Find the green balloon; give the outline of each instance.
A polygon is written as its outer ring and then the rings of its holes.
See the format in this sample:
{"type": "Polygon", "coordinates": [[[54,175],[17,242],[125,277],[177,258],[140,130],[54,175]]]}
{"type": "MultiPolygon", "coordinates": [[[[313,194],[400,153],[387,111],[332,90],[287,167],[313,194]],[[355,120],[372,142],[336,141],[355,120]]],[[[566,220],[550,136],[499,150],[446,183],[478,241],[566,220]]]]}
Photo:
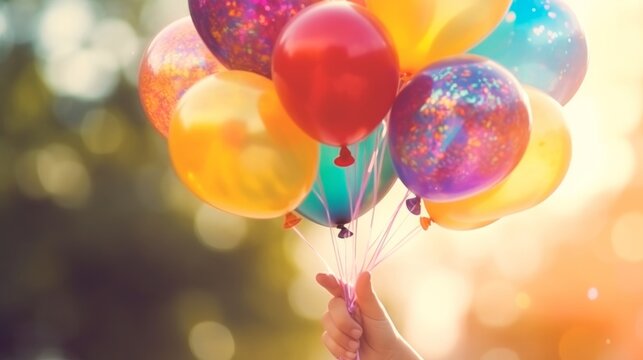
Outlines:
{"type": "Polygon", "coordinates": [[[313,189],[296,210],[302,216],[314,222],[324,226],[335,227],[349,223],[353,220],[353,215],[359,217],[371,209],[391,189],[397,178],[389,152],[386,139],[382,139],[384,129],[384,125],[380,125],[376,130],[363,140],[349,147],[355,160],[354,164],[348,167],[338,167],[333,163],[341,148],[325,145],[321,145],[319,171],[313,189]],[[368,173],[374,153],[379,144],[380,148],[372,172],[368,173]],[[360,205],[358,201],[363,187],[366,181],[360,205]],[[375,191],[376,175],[377,179],[377,191],[375,191]],[[354,210],[359,204],[359,209],[354,210]]]}

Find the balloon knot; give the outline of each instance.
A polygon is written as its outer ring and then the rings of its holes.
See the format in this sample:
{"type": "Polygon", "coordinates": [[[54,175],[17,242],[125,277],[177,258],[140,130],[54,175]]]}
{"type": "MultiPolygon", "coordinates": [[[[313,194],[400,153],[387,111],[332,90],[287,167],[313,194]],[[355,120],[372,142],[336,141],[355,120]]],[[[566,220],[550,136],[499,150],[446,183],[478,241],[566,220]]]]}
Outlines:
{"type": "Polygon", "coordinates": [[[337,228],[341,230],[340,231],[338,235],[339,238],[344,239],[351,237],[354,235],[346,226],[347,225],[338,225],[337,228]]]}
{"type": "Polygon", "coordinates": [[[423,230],[428,230],[432,223],[432,220],[428,217],[421,217],[420,220],[420,224],[423,230]]]}
{"type": "Polygon", "coordinates": [[[290,212],[285,215],[284,219],[283,228],[286,229],[290,229],[294,227],[301,222],[302,218],[291,212],[290,212]]]}
{"type": "Polygon", "coordinates": [[[421,213],[421,199],[420,197],[416,195],[415,197],[410,199],[406,200],[406,205],[408,210],[414,215],[420,215],[421,213]]]}
{"type": "Polygon", "coordinates": [[[340,150],[339,155],[334,161],[334,164],[339,167],[346,167],[350,166],[354,164],[355,160],[347,146],[342,146],[340,150]]]}
{"type": "Polygon", "coordinates": [[[400,89],[406,85],[410,80],[412,76],[413,75],[409,72],[401,72],[400,75],[400,80],[399,87],[400,89]]]}

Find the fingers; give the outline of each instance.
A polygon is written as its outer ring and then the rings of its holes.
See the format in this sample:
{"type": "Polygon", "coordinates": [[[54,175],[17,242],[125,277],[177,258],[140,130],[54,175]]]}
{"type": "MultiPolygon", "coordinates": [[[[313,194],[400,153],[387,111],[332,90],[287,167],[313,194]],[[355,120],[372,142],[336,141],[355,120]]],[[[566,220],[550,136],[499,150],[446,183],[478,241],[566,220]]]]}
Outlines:
{"type": "Polygon", "coordinates": [[[324,343],[330,352],[338,358],[351,360],[356,358],[356,354],[360,345],[359,340],[363,332],[361,327],[358,322],[353,319],[347,310],[346,303],[342,298],[335,297],[329,301],[328,310],[322,318],[322,324],[325,330],[322,336],[324,343]]]}
{"type": "Polygon", "coordinates": [[[316,277],[316,281],[329,292],[332,296],[337,297],[343,297],[343,292],[342,287],[339,282],[333,275],[320,273],[316,277]]]}
{"type": "Polygon", "coordinates": [[[328,313],[334,325],[340,331],[350,337],[357,340],[362,335],[362,329],[360,325],[356,320],[352,318],[348,311],[344,300],[336,297],[330,300],[328,306],[328,313]]]}
{"type": "Polygon", "coordinates": [[[334,339],[330,336],[328,332],[324,332],[322,335],[322,340],[324,344],[331,354],[332,354],[338,359],[343,359],[352,360],[356,358],[356,352],[346,350],[334,341],[334,339]]]}
{"type": "Polygon", "coordinates": [[[362,272],[358,277],[355,288],[357,297],[357,302],[361,312],[361,315],[374,320],[387,320],[387,314],[374,291],[372,287],[370,273],[366,272],[362,272]]]}
{"type": "Polygon", "coordinates": [[[359,335],[361,335],[361,331],[353,333],[351,331],[353,330],[348,330],[348,334],[336,326],[329,311],[322,318],[322,324],[327,333],[334,341],[338,345],[342,348],[347,351],[355,352],[359,349],[359,335]],[[358,336],[352,336],[357,334],[358,336]]]}

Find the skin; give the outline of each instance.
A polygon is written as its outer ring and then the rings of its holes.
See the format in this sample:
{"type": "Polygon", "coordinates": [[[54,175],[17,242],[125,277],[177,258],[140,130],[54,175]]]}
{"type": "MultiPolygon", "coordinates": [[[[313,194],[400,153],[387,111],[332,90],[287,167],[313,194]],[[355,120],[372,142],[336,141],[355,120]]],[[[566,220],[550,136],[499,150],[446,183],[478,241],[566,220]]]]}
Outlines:
{"type": "Polygon", "coordinates": [[[423,360],[412,347],[401,337],[374,291],[372,287],[370,273],[364,272],[359,275],[355,286],[357,309],[354,317],[349,314],[344,298],[341,284],[333,275],[325,274],[317,274],[316,281],[334,297],[328,302],[328,311],[322,316],[322,324],[325,330],[322,336],[322,341],[331,354],[336,358],[342,360],[351,360],[356,359],[358,350],[361,360],[423,360]]]}

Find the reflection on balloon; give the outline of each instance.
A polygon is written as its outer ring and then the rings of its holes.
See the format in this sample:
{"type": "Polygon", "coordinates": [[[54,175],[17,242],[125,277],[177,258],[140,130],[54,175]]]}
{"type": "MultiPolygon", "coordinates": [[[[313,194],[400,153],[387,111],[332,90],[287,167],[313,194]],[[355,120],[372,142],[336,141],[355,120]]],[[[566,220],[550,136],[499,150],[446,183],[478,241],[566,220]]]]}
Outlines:
{"type": "Polygon", "coordinates": [[[267,218],[276,217],[294,209],[309,192],[317,174],[319,154],[319,146],[294,125],[281,106],[271,81],[253,73],[238,71],[228,71],[207,77],[193,86],[180,101],[171,124],[169,139],[169,148],[174,167],[181,180],[199,197],[217,208],[235,214],[252,218],[267,218]]]}
{"type": "Polygon", "coordinates": [[[500,184],[488,190],[474,196],[459,201],[442,203],[428,201],[424,202],[431,216],[438,219],[444,217],[466,222],[483,222],[491,219],[495,219],[533,207],[548,197],[561,183],[567,171],[571,157],[571,138],[563,116],[562,108],[555,100],[538,90],[531,88],[527,88],[533,116],[533,127],[530,141],[524,156],[518,165],[508,177],[500,184]]]}
{"type": "Polygon", "coordinates": [[[169,25],[158,34],[149,47],[142,59],[139,72],[139,84],[138,91],[143,108],[149,120],[164,137],[168,135],[170,120],[176,105],[182,95],[197,81],[208,75],[226,70],[206,47],[196,31],[190,17],[185,17],[169,25]]]}
{"type": "Polygon", "coordinates": [[[397,177],[393,167],[383,134],[383,124],[365,139],[351,146],[351,151],[356,159],[355,164],[349,167],[338,167],[332,163],[338,152],[336,147],[322,145],[318,176],[312,191],[297,209],[298,213],[312,221],[325,226],[334,226],[346,224],[353,220],[353,216],[358,217],[370,210],[378,201],[386,195],[393,185],[397,177]]]}
{"type": "Polygon", "coordinates": [[[521,82],[543,90],[563,105],[571,99],[579,88],[586,74],[588,58],[586,40],[582,29],[572,10],[562,0],[515,0],[504,20],[493,33],[470,53],[486,56],[497,61],[515,74],[521,82]]]}
{"type": "Polygon", "coordinates": [[[367,7],[383,22],[393,39],[400,58],[400,65],[403,72],[413,74],[434,61],[450,56],[465,52],[479,42],[493,30],[501,20],[509,7],[510,0],[487,0],[483,1],[475,0],[403,0],[399,1],[383,0],[367,0],[367,7]]]}
{"type": "Polygon", "coordinates": [[[452,58],[433,64],[416,75],[400,93],[391,111],[389,138],[392,159],[400,179],[415,194],[433,201],[452,201],[472,195],[495,185],[507,176],[520,160],[527,146],[530,132],[530,117],[527,97],[521,86],[511,74],[493,62],[479,57],[462,56],[452,58]]]}
{"type": "Polygon", "coordinates": [[[199,33],[207,45],[220,61],[230,69],[251,71],[269,77],[271,73],[271,58],[275,41],[280,32],[289,19],[303,9],[320,0],[273,0],[269,1],[247,0],[226,1],[222,0],[189,0],[190,14],[199,33]]]}
{"type": "Polygon", "coordinates": [[[273,59],[273,78],[282,103],[295,122],[312,137],[323,143],[334,146],[348,145],[363,139],[377,127],[385,117],[396,95],[399,83],[399,73],[396,53],[385,31],[375,17],[363,6],[341,1],[327,1],[306,8],[285,27],[276,44],[273,59]]]}

